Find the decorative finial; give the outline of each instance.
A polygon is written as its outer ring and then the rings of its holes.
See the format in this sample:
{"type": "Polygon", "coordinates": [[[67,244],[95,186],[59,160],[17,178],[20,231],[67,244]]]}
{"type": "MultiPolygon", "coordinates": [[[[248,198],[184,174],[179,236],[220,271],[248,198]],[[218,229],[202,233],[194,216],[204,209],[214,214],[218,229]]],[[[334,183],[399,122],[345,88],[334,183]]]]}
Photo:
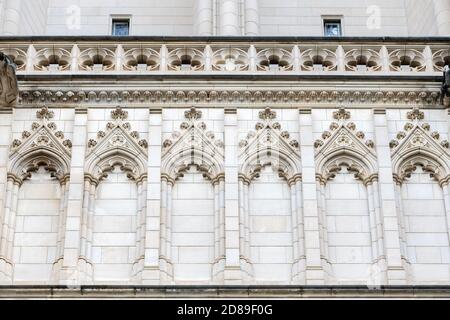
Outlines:
{"type": "Polygon", "coordinates": [[[43,106],[41,110],[37,111],[36,116],[39,119],[44,119],[48,120],[53,118],[54,116],[54,112],[49,110],[48,107],[44,106],[43,106]]]}
{"type": "Polygon", "coordinates": [[[424,118],[424,112],[420,111],[418,107],[414,107],[413,110],[407,113],[407,118],[410,120],[423,120],[424,118]]]}
{"type": "Polygon", "coordinates": [[[192,121],[201,119],[202,115],[202,112],[198,110],[194,107],[191,107],[189,111],[185,111],[185,118],[192,121]]]}
{"type": "Polygon", "coordinates": [[[111,115],[112,119],[117,120],[124,120],[128,118],[128,112],[124,110],[119,106],[117,106],[115,110],[111,111],[111,115]]]}
{"type": "Polygon", "coordinates": [[[351,115],[349,111],[346,111],[344,107],[340,107],[338,111],[333,112],[333,118],[337,120],[346,120],[350,119],[351,115]]]}
{"type": "Polygon", "coordinates": [[[259,112],[259,118],[263,120],[272,120],[276,118],[276,112],[271,110],[270,107],[266,107],[264,110],[259,112]]]}

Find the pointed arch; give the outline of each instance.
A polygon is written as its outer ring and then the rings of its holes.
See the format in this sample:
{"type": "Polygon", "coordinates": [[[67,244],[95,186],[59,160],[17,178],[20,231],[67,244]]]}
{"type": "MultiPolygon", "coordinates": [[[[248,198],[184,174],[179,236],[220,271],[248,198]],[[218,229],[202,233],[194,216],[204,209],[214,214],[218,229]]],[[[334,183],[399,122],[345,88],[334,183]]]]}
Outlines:
{"type": "Polygon", "coordinates": [[[424,171],[429,172],[440,184],[449,180],[450,170],[450,163],[446,160],[450,156],[446,148],[447,143],[439,143],[439,134],[434,132],[429,134],[429,124],[413,125],[409,123],[404,127],[409,133],[400,132],[396,135],[401,141],[395,140],[391,141],[391,148],[394,149],[392,153],[392,161],[394,177],[400,184],[406,178],[410,176],[411,172],[415,171],[417,165],[422,166],[424,171]]]}
{"type": "Polygon", "coordinates": [[[117,246],[127,251],[127,259],[122,260],[112,272],[117,273],[122,281],[135,281],[137,267],[141,263],[143,252],[143,232],[145,224],[147,187],[147,150],[148,144],[146,140],[139,140],[139,133],[131,130],[130,122],[125,122],[129,112],[117,106],[111,113],[112,122],[107,123],[105,131],[98,131],[96,140],[91,138],[88,142],[88,150],[85,165],[84,198],[82,213],[82,218],[80,257],[86,271],[84,275],[86,280],[103,281],[109,277],[108,272],[104,272],[104,260],[96,261],[93,251],[98,250],[104,245],[99,241],[94,241],[95,237],[108,239],[114,237],[113,232],[119,229],[130,238],[134,238],[134,244],[117,238],[117,246]],[[94,219],[101,219],[106,223],[102,228],[101,223],[94,223],[94,219]],[[120,213],[122,216],[121,221],[126,221],[123,225],[116,220],[120,213]],[[121,184],[127,187],[116,189],[115,187],[121,184]]]}
{"type": "Polygon", "coordinates": [[[334,177],[343,165],[348,167],[349,171],[354,172],[356,177],[360,179],[364,182],[376,175],[377,171],[377,162],[375,153],[373,149],[373,142],[369,140],[365,142],[363,140],[365,136],[361,131],[355,133],[356,127],[352,122],[346,124],[344,123],[339,124],[333,122],[330,127],[333,132],[325,131],[322,135],[322,139],[315,142],[316,152],[316,171],[319,176],[326,181],[334,177]]]}
{"type": "Polygon", "coordinates": [[[208,131],[205,123],[201,121],[202,112],[192,107],[185,114],[185,121],[180,124],[180,131],[174,131],[169,139],[165,140],[163,144],[161,170],[162,174],[161,181],[161,222],[160,261],[164,278],[176,281],[218,281],[223,275],[223,270],[225,255],[225,246],[223,237],[225,216],[225,194],[223,142],[216,139],[213,131],[208,131]],[[190,263],[182,259],[172,261],[172,251],[184,252],[194,240],[195,233],[202,233],[207,236],[198,252],[198,262],[190,275],[179,271],[184,263],[190,263]],[[175,243],[170,240],[188,227],[191,232],[184,235],[182,240],[175,243]],[[199,178],[199,172],[203,177],[199,178]]]}
{"type": "Polygon", "coordinates": [[[337,121],[330,124],[329,130],[323,132],[321,139],[315,141],[316,180],[318,203],[320,237],[324,266],[333,281],[344,283],[350,279],[354,281],[366,282],[369,276],[366,272],[369,267],[384,256],[384,248],[382,244],[382,237],[378,236],[377,230],[381,224],[381,216],[378,203],[378,164],[373,141],[365,139],[365,133],[356,129],[356,124],[351,121],[351,112],[341,107],[338,111],[333,112],[333,118],[337,121]],[[350,230],[334,227],[341,224],[350,218],[355,221],[354,232],[358,233],[360,237],[357,249],[350,230]],[[340,250],[350,251],[358,258],[336,260],[336,253],[340,250]],[[354,273],[348,274],[349,265],[353,267],[354,273]],[[335,241],[340,237],[348,240],[340,241],[335,241]]]}
{"type": "Polygon", "coordinates": [[[59,180],[65,179],[69,174],[70,170],[71,152],[69,147],[71,144],[69,140],[61,141],[64,137],[63,133],[59,131],[55,133],[56,127],[54,123],[42,122],[44,123],[33,123],[32,132],[24,131],[22,135],[23,140],[17,139],[13,141],[12,149],[10,155],[9,173],[13,175],[18,179],[22,181],[28,178],[31,172],[38,170],[40,166],[44,166],[55,177],[59,180]]]}
{"type": "Polygon", "coordinates": [[[171,139],[167,139],[164,143],[163,157],[162,162],[162,174],[170,179],[174,181],[183,176],[183,173],[187,171],[191,166],[195,166],[207,179],[213,181],[224,173],[224,164],[223,143],[215,138],[213,132],[205,132],[207,126],[202,122],[191,121],[191,123],[183,122],[180,127],[182,132],[174,132],[171,139]]]}
{"type": "Polygon", "coordinates": [[[241,267],[255,283],[290,284],[293,280],[302,282],[303,260],[305,255],[303,225],[301,171],[299,147],[298,141],[293,139],[288,131],[283,131],[280,123],[276,121],[277,112],[267,107],[258,113],[260,121],[256,123],[255,130],[248,133],[246,139],[240,141],[239,166],[239,215],[241,254],[241,267]],[[273,236],[278,240],[274,243],[259,241],[266,236],[273,236]],[[281,239],[290,239],[285,241],[281,239]]]}
{"type": "Polygon", "coordinates": [[[5,216],[3,228],[6,232],[4,238],[11,239],[2,249],[1,255],[15,263],[14,281],[26,281],[27,275],[36,271],[40,276],[39,281],[47,283],[58,279],[58,264],[63,254],[63,228],[66,222],[66,215],[72,144],[70,140],[64,140],[64,133],[57,130],[57,125],[49,120],[53,118],[54,113],[44,106],[35,114],[39,122],[32,122],[31,131],[23,131],[21,139],[15,139],[12,144],[9,159],[8,175],[7,176],[5,216]],[[27,237],[23,230],[17,229],[14,221],[19,218],[30,225],[29,231],[39,240],[27,247],[23,246],[23,237],[27,237]],[[17,247],[20,252],[28,249],[34,256],[25,263],[21,256],[11,256],[11,252],[16,252],[17,247]],[[49,221],[56,227],[44,233],[39,228],[39,222],[44,223],[49,221]],[[54,250],[54,261],[48,261],[46,251],[46,250],[54,250]],[[41,262],[44,255],[46,263],[41,262]],[[48,234],[53,236],[49,241],[48,234]],[[27,270],[21,269],[26,265],[27,270]],[[44,241],[45,245],[39,242],[44,241]]]}
{"type": "Polygon", "coordinates": [[[253,150],[250,154],[246,155],[240,167],[240,173],[242,177],[248,180],[249,182],[258,177],[262,169],[267,166],[271,166],[273,171],[277,173],[281,177],[282,177],[289,183],[294,179],[301,176],[299,162],[300,160],[298,156],[293,156],[293,153],[288,153],[281,150],[275,150],[269,147],[257,150],[253,150]]]}
{"type": "MultiPolygon", "coordinates": [[[[450,215],[449,196],[450,168],[448,147],[450,143],[446,140],[441,140],[439,132],[430,132],[430,124],[423,122],[425,114],[417,108],[413,110],[407,113],[407,118],[412,122],[407,122],[404,126],[404,131],[397,132],[396,139],[391,140],[390,144],[393,170],[396,192],[396,203],[399,222],[401,251],[402,257],[406,262],[405,266],[408,280],[411,284],[430,284],[441,276],[432,268],[428,270],[434,261],[432,256],[422,254],[423,250],[430,244],[423,240],[428,235],[438,236],[447,239],[435,245],[445,252],[449,251],[448,239],[450,235],[450,215]],[[416,238],[417,234],[420,234],[417,241],[410,241],[416,238]],[[447,225],[444,233],[442,226],[447,225]]],[[[440,261],[444,269],[449,267],[444,261],[440,261]]],[[[440,279],[440,281],[447,281],[448,279],[440,279]]]]}
{"type": "MultiPolygon", "coordinates": [[[[289,132],[285,131],[281,131],[281,125],[277,122],[273,122],[268,118],[264,123],[258,122],[255,127],[256,131],[249,132],[246,139],[240,142],[241,151],[239,156],[240,160],[240,171],[241,176],[250,181],[256,178],[264,167],[270,165],[275,172],[276,172],[288,182],[296,177],[300,175],[301,171],[299,151],[299,145],[297,141],[290,138],[289,132]]],[[[271,112],[267,110],[263,112],[271,112]]]]}
{"type": "Polygon", "coordinates": [[[115,122],[117,123],[108,123],[107,128],[107,132],[100,131],[96,136],[101,140],[98,142],[92,139],[87,143],[90,148],[86,161],[85,172],[93,178],[99,180],[113,170],[115,166],[120,166],[121,170],[127,173],[128,179],[137,180],[142,176],[146,174],[147,168],[147,155],[145,151],[145,140],[137,141],[138,137],[138,132],[129,132],[130,128],[128,123],[115,122]]]}

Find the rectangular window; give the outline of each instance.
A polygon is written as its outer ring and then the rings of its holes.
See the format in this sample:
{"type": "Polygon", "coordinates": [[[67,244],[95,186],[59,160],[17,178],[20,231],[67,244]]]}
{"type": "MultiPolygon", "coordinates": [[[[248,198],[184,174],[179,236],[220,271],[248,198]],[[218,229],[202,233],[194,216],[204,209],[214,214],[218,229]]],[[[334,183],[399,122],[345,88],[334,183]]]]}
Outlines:
{"type": "Polygon", "coordinates": [[[113,19],[112,22],[112,35],[115,36],[128,36],[130,31],[130,19],[113,19]]]}
{"type": "Polygon", "coordinates": [[[326,19],[328,20],[324,20],[324,36],[329,37],[338,37],[342,36],[342,31],[341,20],[335,20],[337,19],[330,20],[326,19]]]}

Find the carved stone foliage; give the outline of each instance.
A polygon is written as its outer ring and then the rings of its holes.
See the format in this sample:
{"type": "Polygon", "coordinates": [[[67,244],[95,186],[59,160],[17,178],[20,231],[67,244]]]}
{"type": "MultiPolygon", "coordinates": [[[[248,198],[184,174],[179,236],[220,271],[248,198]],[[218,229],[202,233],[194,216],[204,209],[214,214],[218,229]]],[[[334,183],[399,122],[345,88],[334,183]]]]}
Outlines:
{"type": "Polygon", "coordinates": [[[118,106],[115,110],[111,111],[111,118],[115,121],[107,123],[105,130],[97,132],[97,139],[90,139],[88,142],[88,153],[86,163],[86,172],[91,175],[96,179],[100,179],[106,177],[107,173],[113,169],[115,165],[120,165],[121,169],[127,172],[129,178],[135,180],[141,177],[146,171],[147,148],[149,143],[144,139],[139,140],[139,133],[136,131],[132,131],[130,123],[125,121],[129,113],[118,106]]]}
{"type": "Polygon", "coordinates": [[[289,181],[300,175],[299,165],[300,161],[299,152],[299,142],[291,138],[291,134],[288,131],[282,130],[280,123],[276,121],[276,112],[268,107],[259,113],[259,117],[261,121],[256,123],[255,127],[255,131],[250,131],[245,139],[239,142],[240,152],[239,158],[241,164],[240,173],[242,178],[249,181],[259,176],[261,170],[264,166],[269,165],[273,166],[274,171],[279,173],[279,175],[289,181]]]}
{"type": "Polygon", "coordinates": [[[46,107],[42,107],[36,114],[38,121],[33,123],[30,131],[24,130],[20,139],[14,139],[11,146],[10,158],[11,164],[10,172],[23,179],[29,176],[29,172],[37,170],[41,164],[45,166],[47,170],[50,170],[56,177],[60,178],[69,173],[72,143],[69,139],[64,139],[64,132],[58,131],[55,123],[49,121],[55,115],[46,107]]]}
{"type": "Polygon", "coordinates": [[[356,177],[364,181],[376,174],[376,155],[374,149],[374,141],[365,139],[365,133],[357,130],[355,122],[350,121],[351,113],[344,108],[340,108],[339,110],[333,113],[333,118],[338,122],[332,122],[328,130],[323,132],[321,138],[315,141],[314,146],[316,150],[316,168],[318,175],[322,177],[325,182],[329,179],[334,178],[335,174],[343,165],[347,166],[349,171],[354,172],[356,177]]]}
{"type": "Polygon", "coordinates": [[[174,181],[180,177],[182,177],[184,172],[191,166],[196,166],[199,171],[203,173],[204,177],[213,180],[223,173],[223,168],[224,156],[223,152],[224,144],[221,140],[217,139],[212,131],[208,131],[205,123],[201,121],[202,115],[202,111],[192,108],[185,112],[185,121],[180,124],[180,131],[176,131],[172,132],[171,137],[163,142],[162,151],[163,155],[162,168],[163,175],[174,181]]]}
{"type": "Polygon", "coordinates": [[[101,104],[118,103],[133,103],[146,104],[150,103],[169,104],[177,103],[182,104],[190,103],[194,104],[211,103],[221,104],[236,103],[247,104],[274,105],[278,104],[283,105],[287,103],[330,104],[355,104],[424,105],[434,105],[439,103],[440,91],[408,90],[395,91],[383,90],[339,90],[324,88],[323,89],[283,90],[266,91],[252,90],[211,90],[207,89],[199,90],[136,90],[132,91],[126,90],[92,90],[88,91],[80,90],[26,90],[20,91],[19,104],[26,105],[40,103],[52,104],[79,103],[101,104]]]}
{"type": "Polygon", "coordinates": [[[357,149],[361,143],[370,149],[374,149],[374,142],[371,140],[365,140],[365,133],[356,129],[356,123],[347,121],[350,119],[350,112],[342,108],[333,113],[333,117],[340,122],[333,122],[330,124],[329,131],[324,131],[322,134],[321,139],[316,140],[314,145],[317,151],[317,153],[324,149],[326,144],[328,151],[331,149],[336,149],[344,147],[353,148],[357,149]]]}
{"type": "Polygon", "coordinates": [[[54,112],[48,109],[48,107],[44,106],[44,107],[36,112],[36,117],[39,119],[44,119],[49,120],[53,118],[54,116],[54,112]]]}
{"type": "Polygon", "coordinates": [[[409,121],[404,126],[404,131],[399,131],[394,139],[390,141],[390,147],[392,151],[392,156],[394,176],[395,180],[400,184],[406,178],[408,178],[415,169],[417,165],[421,165],[424,170],[428,172],[439,181],[445,180],[449,173],[450,164],[448,163],[449,153],[449,142],[446,140],[442,140],[438,131],[432,131],[429,123],[424,122],[424,113],[417,108],[415,108],[406,114],[409,121]]]}

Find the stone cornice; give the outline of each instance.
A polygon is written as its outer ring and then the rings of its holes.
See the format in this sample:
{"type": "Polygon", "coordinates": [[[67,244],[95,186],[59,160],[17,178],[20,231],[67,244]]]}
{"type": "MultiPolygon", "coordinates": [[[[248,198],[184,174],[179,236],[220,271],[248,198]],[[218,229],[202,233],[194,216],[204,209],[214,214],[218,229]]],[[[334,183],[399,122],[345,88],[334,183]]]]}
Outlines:
{"type": "Polygon", "coordinates": [[[343,43],[374,42],[415,43],[446,43],[450,42],[450,37],[441,36],[431,37],[397,37],[393,36],[371,37],[335,37],[313,36],[258,36],[254,37],[250,36],[121,36],[111,36],[96,35],[92,36],[0,36],[0,42],[66,42],[70,43],[77,42],[96,42],[100,41],[107,42],[187,42],[191,43],[194,42],[249,42],[255,43],[274,42],[338,42],[343,43]]]}
{"type": "Polygon", "coordinates": [[[335,88],[282,88],[272,87],[272,90],[261,88],[235,89],[196,89],[150,89],[146,90],[140,89],[119,89],[115,90],[107,89],[81,89],[65,90],[55,89],[21,90],[18,107],[34,107],[38,104],[54,105],[58,106],[63,105],[79,106],[83,104],[100,105],[109,105],[119,103],[142,105],[148,108],[148,104],[161,105],[183,105],[187,104],[198,105],[213,103],[216,105],[233,103],[237,105],[278,105],[304,108],[304,104],[313,105],[333,105],[334,108],[337,104],[358,105],[408,106],[414,105],[438,107],[440,94],[437,89],[423,88],[403,88],[399,84],[399,88],[371,88],[363,89],[335,88]]]}

